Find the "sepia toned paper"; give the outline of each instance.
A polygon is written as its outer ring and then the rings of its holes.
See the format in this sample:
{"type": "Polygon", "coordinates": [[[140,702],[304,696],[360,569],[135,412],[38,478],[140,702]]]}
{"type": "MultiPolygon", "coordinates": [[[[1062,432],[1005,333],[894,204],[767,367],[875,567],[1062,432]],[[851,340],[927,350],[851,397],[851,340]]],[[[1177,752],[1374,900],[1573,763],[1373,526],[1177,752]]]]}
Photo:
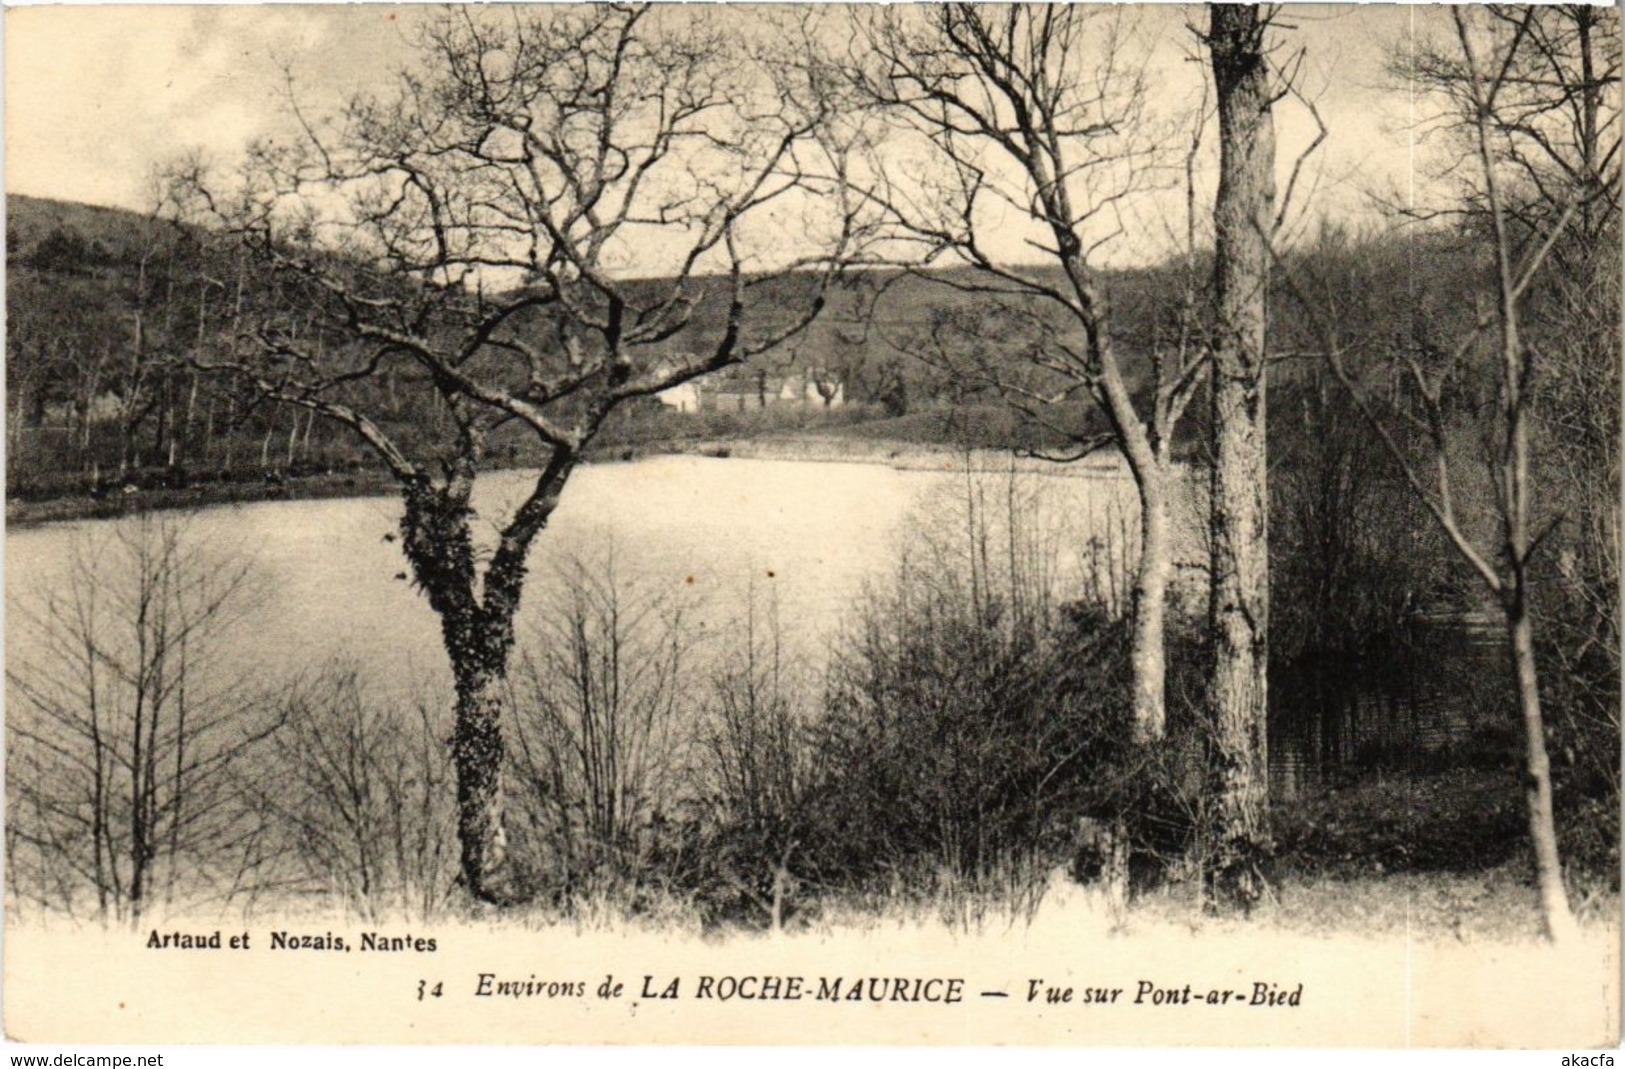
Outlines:
{"type": "MultiPolygon", "coordinates": [[[[1485,891],[1528,909],[1517,932],[1486,931],[1463,899],[1461,925],[1410,929],[1392,903],[1428,894],[1421,883],[1393,874],[1372,903],[1378,878],[1362,879],[1324,907],[1327,927],[1207,915],[1178,896],[1122,924],[1102,891],[1077,885],[1058,866],[1028,913],[946,918],[905,904],[776,931],[702,928],[656,915],[613,919],[467,904],[422,919],[386,909],[374,917],[275,892],[110,921],[96,916],[90,893],[68,914],[21,901],[8,889],[4,954],[5,1034],[16,1043],[771,1045],[1003,1045],[1049,1047],[1615,1047],[1621,1037],[1618,894],[1587,906],[1579,941],[1557,949],[1540,942],[1532,887],[1485,891]]],[[[316,110],[383,86],[412,53],[406,28],[420,12],[377,5],[13,7],[6,11],[6,193],[150,212],[153,172],[190,148],[229,161],[252,139],[284,131],[288,85],[316,110]]],[[[737,593],[745,580],[784,591],[786,616],[850,598],[888,573],[931,479],[957,487],[971,467],[1017,478],[1008,456],[946,449],[907,453],[846,443],[819,457],[791,457],[747,444],[702,459],[635,459],[612,507],[583,504],[599,474],[589,463],[562,496],[558,529],[614,542],[617,565],[641,555],[671,564],[670,586],[737,593]],[[708,467],[699,490],[682,483],[695,464],[755,466],[735,484],[708,467]],[[668,517],[683,552],[664,545],[658,526],[616,525],[629,514],[668,517]],[[773,519],[759,532],[738,534],[734,516],[754,506],[773,519]],[[816,467],[817,493],[783,470],[816,467]]],[[[336,652],[354,655],[376,681],[406,687],[428,678],[450,694],[434,614],[407,579],[395,534],[400,501],[389,487],[362,487],[341,520],[333,502],[270,501],[205,511],[205,528],[262,554],[270,601],[308,601],[304,615],[274,611],[230,639],[262,683],[294,680],[336,652]],[[376,601],[352,604],[354,575],[366,574],[376,601]]],[[[1368,8],[1288,8],[1320,119],[1329,130],[1312,217],[1361,226],[1379,217],[1369,193],[1424,186],[1402,92],[1384,83],[1384,52],[1417,31],[1410,11],[1376,4],[1368,8]]],[[[36,653],[19,605],[65,572],[67,551],[46,539],[117,520],[78,520],[13,529],[6,553],[7,660],[36,653]]],[[[1191,28],[1202,12],[1147,11],[1150,30],[1165,41],[1150,79],[1154,94],[1193,100],[1203,91],[1191,28]]],[[[1310,111],[1287,102],[1278,121],[1282,179],[1316,134],[1310,111]]],[[[1090,479],[1131,500],[1125,468],[1096,458],[1090,479]]],[[[1147,215],[1182,211],[1178,176],[1147,201],[1147,215]]],[[[716,631],[735,624],[720,593],[693,611],[716,631]]],[[[1131,247],[1107,255],[1122,267],[1142,266],[1156,254],[1131,247]]],[[[1024,234],[1014,225],[995,257],[1021,257],[1024,234]]],[[[1020,472],[1043,484],[1043,464],[1023,457],[1020,472]]],[[[1192,180],[1210,197],[1217,167],[1192,180]]],[[[812,383],[784,384],[806,403],[812,383]]],[[[7,723],[24,714],[8,692],[7,723]]]]}
{"type": "MultiPolygon", "coordinates": [[[[1055,927],[958,939],[941,931],[895,928],[822,937],[734,939],[719,944],[647,933],[587,933],[434,925],[435,952],[411,957],[268,949],[273,927],[221,928],[224,938],[247,931],[250,950],[161,955],[144,949],[142,936],[13,928],[8,939],[8,1028],[16,1039],[44,1042],[375,1043],[455,1043],[668,1044],[1008,1044],[1049,1046],[1532,1047],[1612,1045],[1617,1011],[1617,957],[1605,949],[1561,957],[1540,949],[1488,952],[1471,946],[1257,935],[1244,931],[1111,934],[1058,922],[1055,927]],[[930,980],[944,999],[959,981],[960,1003],[834,1002],[817,998],[820,983],[930,980]],[[730,977],[760,994],[771,977],[800,979],[800,1000],[721,999],[730,977]],[[499,982],[568,985],[582,995],[481,995],[499,982]],[[1256,984],[1301,998],[1296,1006],[1252,1006],[1256,984]],[[1192,998],[1165,1005],[1136,1000],[1142,983],[1192,998]],[[1121,991],[1112,1005],[1079,1004],[1089,988],[1121,991]],[[1048,990],[1074,990],[1072,1004],[1048,1005],[1048,990]],[[443,995],[418,999],[418,984],[444,985],[443,995]],[[1226,1006],[1205,1005],[1210,992],[1234,993],[1226,1006]],[[601,998],[606,980],[621,995],[601,998]]],[[[313,931],[358,941],[363,928],[337,926],[313,931]]]]}

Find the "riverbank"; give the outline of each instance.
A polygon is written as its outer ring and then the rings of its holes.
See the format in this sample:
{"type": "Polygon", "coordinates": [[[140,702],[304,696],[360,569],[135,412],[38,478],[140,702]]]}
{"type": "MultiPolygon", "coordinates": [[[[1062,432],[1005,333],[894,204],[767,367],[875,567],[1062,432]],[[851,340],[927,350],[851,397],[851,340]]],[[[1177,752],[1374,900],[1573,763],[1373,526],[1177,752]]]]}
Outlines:
{"type": "Polygon", "coordinates": [[[6,524],[8,529],[25,529],[46,524],[91,519],[107,519],[138,512],[193,509],[258,502],[378,496],[394,493],[395,480],[383,471],[363,469],[355,471],[329,472],[272,479],[203,482],[177,487],[138,487],[131,485],[98,493],[80,492],[52,498],[21,500],[6,497],[6,524]]]}
{"type": "MultiPolygon", "coordinates": [[[[1054,476],[1116,478],[1127,473],[1118,453],[1109,449],[1070,465],[1006,451],[822,433],[759,437],[719,437],[669,440],[630,446],[607,446],[588,453],[589,464],[625,463],[662,456],[692,456],[757,460],[882,465],[905,471],[940,471],[1019,472],[1054,476]]],[[[180,487],[127,485],[100,493],[78,492],[56,497],[21,500],[6,497],[6,527],[24,529],[50,523],[110,518],[137,512],[200,508],[257,502],[393,495],[397,482],[383,470],[365,469],[231,481],[200,482],[180,487]]]]}
{"type": "Polygon", "coordinates": [[[674,440],[619,450],[615,459],[632,460],[664,455],[690,455],[723,458],[802,462],[879,464],[906,471],[957,471],[1002,472],[1013,470],[1024,473],[1094,477],[1115,477],[1128,472],[1116,450],[1103,450],[1083,460],[1065,463],[1012,451],[845,435],[824,432],[763,437],[674,440]]]}

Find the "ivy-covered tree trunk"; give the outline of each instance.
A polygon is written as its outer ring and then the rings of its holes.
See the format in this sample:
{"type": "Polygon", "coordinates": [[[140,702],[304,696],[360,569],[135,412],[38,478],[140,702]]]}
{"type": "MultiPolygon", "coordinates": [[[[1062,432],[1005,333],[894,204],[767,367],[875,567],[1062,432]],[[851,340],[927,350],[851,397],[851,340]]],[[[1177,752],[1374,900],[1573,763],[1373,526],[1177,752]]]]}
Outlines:
{"type": "Polygon", "coordinates": [[[502,767],[505,755],[501,733],[503,686],[507,668],[507,652],[491,648],[480,639],[480,613],[474,590],[475,558],[469,520],[474,463],[468,462],[462,478],[454,477],[438,488],[425,477],[405,484],[403,491],[405,508],[401,521],[403,547],[417,583],[440,618],[443,638],[457,692],[452,750],[457,780],[458,831],[463,879],[471,895],[479,900],[503,905],[519,898],[508,855],[502,810],[502,767]]]}
{"type": "Polygon", "coordinates": [[[505,750],[501,727],[506,704],[506,662],[488,672],[474,665],[464,665],[455,670],[457,699],[452,751],[457,777],[457,823],[463,878],[471,894],[478,900],[497,905],[513,904],[529,897],[509,850],[504,818],[504,782],[505,750]]]}
{"type": "Polygon", "coordinates": [[[469,504],[477,463],[478,449],[457,462],[443,487],[422,478],[408,482],[404,490],[403,545],[418,584],[439,616],[457,693],[452,753],[457,779],[458,832],[463,880],[474,899],[496,905],[513,905],[533,894],[509,849],[504,812],[505,747],[502,726],[508,701],[507,678],[514,641],[514,621],[519,607],[529,547],[551,514],[574,463],[574,452],[560,447],[538,480],[537,488],[506,527],[482,577],[477,570],[470,521],[473,514],[469,504]]]}
{"type": "Polygon", "coordinates": [[[1207,685],[1213,735],[1211,778],[1216,820],[1206,882],[1214,903],[1248,908],[1265,890],[1269,850],[1266,709],[1268,601],[1267,480],[1265,367],[1266,314],[1274,190],[1275,142],[1268,68],[1263,46],[1266,23],[1256,6],[1212,5],[1209,44],[1217,94],[1222,161],[1216,203],[1215,287],[1217,304],[1212,377],[1214,452],[1211,486],[1210,628],[1214,646],[1207,685]]]}

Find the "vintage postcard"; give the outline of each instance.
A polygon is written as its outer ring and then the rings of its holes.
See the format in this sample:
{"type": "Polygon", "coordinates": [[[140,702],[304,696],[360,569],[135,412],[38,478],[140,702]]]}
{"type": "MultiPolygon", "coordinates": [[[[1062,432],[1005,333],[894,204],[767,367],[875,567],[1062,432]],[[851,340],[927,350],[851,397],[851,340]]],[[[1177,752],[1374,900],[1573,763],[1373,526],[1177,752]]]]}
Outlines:
{"type": "Polygon", "coordinates": [[[368,5],[22,6],[6,9],[5,1035],[14,1043],[667,1044],[1595,1048],[1619,1043],[1620,16],[1605,6],[368,5]]]}

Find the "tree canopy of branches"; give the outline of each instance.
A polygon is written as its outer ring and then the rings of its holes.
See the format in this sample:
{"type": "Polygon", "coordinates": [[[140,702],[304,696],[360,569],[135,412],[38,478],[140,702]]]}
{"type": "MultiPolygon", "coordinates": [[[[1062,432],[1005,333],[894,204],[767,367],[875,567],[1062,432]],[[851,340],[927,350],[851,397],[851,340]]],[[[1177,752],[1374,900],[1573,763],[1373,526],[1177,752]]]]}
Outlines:
{"type": "MultiPolygon", "coordinates": [[[[1302,305],[1321,320],[1330,365],[1460,558],[1475,572],[1502,617],[1520,712],[1526,806],[1544,928],[1555,941],[1575,934],[1559,856],[1544,693],[1550,689],[1537,664],[1536,605],[1542,556],[1576,504],[1587,573],[1612,571],[1611,594],[1581,600],[1601,607],[1601,629],[1613,628],[1613,677],[1617,680],[1617,582],[1618,498],[1617,486],[1619,41],[1611,16],[1587,8],[1491,7],[1478,11],[1451,8],[1449,32],[1396,61],[1397,72],[1418,88],[1430,122],[1449,133],[1457,197],[1443,208],[1425,206],[1418,214],[1446,213],[1465,221],[1467,234],[1482,241],[1484,267],[1475,315],[1418,315],[1407,337],[1385,346],[1375,375],[1354,361],[1363,344],[1328,325],[1318,302],[1298,291],[1302,305]],[[1540,427],[1544,415],[1559,434],[1564,418],[1591,432],[1541,448],[1540,427]],[[1613,382],[1613,390],[1594,405],[1574,404],[1573,381],[1613,382]],[[1567,472],[1582,491],[1568,494],[1569,479],[1542,477],[1567,472]],[[1541,316],[1544,308],[1572,318],[1562,322],[1541,316]],[[1611,425],[1607,445],[1590,436],[1611,425]],[[1479,375],[1494,384],[1489,391],[1474,387],[1479,375]]],[[[1571,586],[1587,586],[1571,560],[1571,586]]],[[[1617,743],[1617,711],[1608,745],[1617,743]]]]}
{"type": "Polygon", "coordinates": [[[237,241],[219,280],[227,337],[207,366],[251,383],[263,396],[312,411],[358,434],[395,473],[405,502],[401,530],[413,577],[439,615],[459,697],[454,744],[463,876],[473,897],[500,905],[528,893],[507,848],[502,815],[503,691],[528,552],[601,424],[615,407],[747,359],[789,339],[816,316],[854,237],[858,208],[843,195],[846,157],[831,84],[810,45],[773,55],[746,45],[714,12],[620,4],[481,12],[459,7],[424,20],[420,61],[387,97],[359,96],[325,117],[293,105],[299,135],[254,146],[237,174],[216,181],[197,165],[180,168],[176,201],[237,241]],[[526,497],[505,515],[490,550],[476,548],[470,493],[494,433],[520,427],[546,457],[526,497]],[[426,442],[389,432],[380,416],[381,394],[403,385],[431,392],[447,432],[426,442]],[[814,238],[805,256],[770,256],[774,212],[801,211],[814,238]],[[796,295],[773,316],[752,315],[758,288],[775,284],[796,295]]]}
{"type": "MultiPolygon", "coordinates": [[[[876,183],[871,195],[885,206],[893,238],[922,265],[968,265],[974,270],[934,273],[931,278],[1003,305],[988,327],[1001,341],[980,337],[954,350],[999,353],[978,366],[955,368],[963,377],[982,380],[1034,421],[1072,441],[1072,459],[1113,443],[1121,450],[1140,492],[1140,558],[1134,596],[1135,733],[1143,742],[1161,738],[1165,723],[1164,615],[1171,564],[1169,501],[1173,431],[1206,365],[1187,316],[1169,343],[1148,346],[1140,398],[1123,363],[1131,357],[1115,339],[1110,300],[1097,260],[1102,248],[1125,232],[1125,214],[1135,197],[1169,179],[1165,148],[1171,130],[1151,113],[1146,70],[1138,65],[1125,12],[1074,6],[945,4],[916,10],[888,9],[860,16],[866,57],[856,66],[865,92],[914,137],[925,160],[918,177],[894,176],[876,183]],[[1003,262],[993,237],[1013,216],[1044,264],[1024,268],[1003,262]],[[1080,402],[1105,415],[1105,434],[1075,418],[1080,402]],[[1007,360],[1012,336],[1021,353],[1007,360]]],[[[976,333],[967,315],[953,329],[976,333]]]]}
{"type": "MultiPolygon", "coordinates": [[[[1483,122],[1492,168],[1450,166],[1446,172],[1458,190],[1454,206],[1422,205],[1416,211],[1462,213],[1487,234],[1494,228],[1492,198],[1499,203],[1502,219],[1526,235],[1547,233],[1572,205],[1574,215],[1563,224],[1575,246],[1606,235],[1619,204],[1620,100],[1620,43],[1616,14],[1590,5],[1550,5],[1531,12],[1526,6],[1490,4],[1472,20],[1469,35],[1485,43],[1500,42],[1494,56],[1479,56],[1477,63],[1493,62],[1495,68],[1479,70],[1478,78],[1492,78],[1497,89],[1483,122]]],[[[1457,36],[1419,37],[1410,50],[1395,57],[1393,71],[1426,97],[1425,127],[1444,131],[1460,149],[1476,154],[1477,120],[1483,100],[1473,91],[1475,61],[1464,55],[1457,36]]]]}
{"type": "Polygon", "coordinates": [[[254,746],[279,725],[245,681],[222,670],[222,652],[255,607],[258,592],[248,565],[211,547],[173,519],[142,516],[78,536],[60,581],[22,595],[14,621],[32,636],[8,663],[7,797],[8,881],[20,898],[67,912],[138,924],[146,911],[224,899],[252,861],[260,827],[246,793],[254,746]]]}

